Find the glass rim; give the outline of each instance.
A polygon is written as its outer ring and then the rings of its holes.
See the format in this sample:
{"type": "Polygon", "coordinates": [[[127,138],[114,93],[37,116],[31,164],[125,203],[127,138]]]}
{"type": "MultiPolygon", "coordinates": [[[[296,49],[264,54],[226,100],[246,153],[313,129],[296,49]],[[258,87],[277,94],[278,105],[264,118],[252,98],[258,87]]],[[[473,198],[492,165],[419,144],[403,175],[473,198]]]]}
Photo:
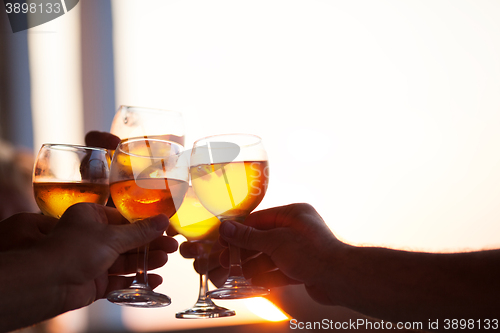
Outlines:
{"type": "Polygon", "coordinates": [[[102,151],[108,154],[109,154],[109,150],[105,148],[87,146],[75,144],[53,143],[43,143],[40,150],[46,148],[59,150],[66,151],[90,150],[98,151],[102,151]]]}
{"type": "MultiPolygon", "coordinates": [[[[116,150],[118,150],[123,153],[130,156],[142,158],[156,159],[167,158],[172,156],[179,155],[183,152],[184,147],[178,143],[173,141],[169,140],[154,138],[135,137],[133,138],[129,138],[121,140],[117,146],[116,150]],[[144,155],[140,155],[133,153],[128,152],[123,150],[122,147],[125,143],[137,142],[139,141],[152,141],[166,143],[170,144],[172,146],[176,146],[180,148],[178,153],[167,155],[158,156],[144,155]]],[[[115,151],[115,155],[117,155],[115,151]]]]}
{"type": "MultiPolygon", "coordinates": [[[[262,138],[259,136],[253,134],[241,133],[230,133],[226,134],[218,134],[204,137],[197,140],[193,143],[193,148],[197,146],[198,143],[202,141],[212,142],[215,140],[208,140],[210,139],[220,137],[239,137],[237,136],[246,137],[252,137],[257,140],[254,141],[256,142],[252,142],[247,144],[237,144],[240,148],[246,147],[250,147],[262,143],[262,138]]],[[[228,141],[227,142],[235,143],[236,142],[228,141]]],[[[222,139],[221,141],[217,141],[220,142],[224,142],[222,139]]]]}
{"type": "Polygon", "coordinates": [[[168,112],[176,114],[182,117],[182,113],[178,111],[174,110],[158,108],[150,107],[137,106],[129,105],[120,105],[117,110],[116,113],[123,109],[132,109],[143,110],[147,112],[156,113],[168,112]]]}

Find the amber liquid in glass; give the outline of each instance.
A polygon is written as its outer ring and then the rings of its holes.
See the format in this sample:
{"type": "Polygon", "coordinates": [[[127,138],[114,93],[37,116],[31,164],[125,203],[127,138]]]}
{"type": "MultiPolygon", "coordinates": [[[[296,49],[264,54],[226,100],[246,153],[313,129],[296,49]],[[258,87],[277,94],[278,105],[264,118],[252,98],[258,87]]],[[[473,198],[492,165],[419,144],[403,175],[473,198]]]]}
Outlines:
{"type": "Polygon", "coordinates": [[[60,218],[66,210],[68,208],[74,204],[82,202],[90,202],[105,205],[109,196],[109,188],[108,184],[92,183],[66,182],[34,182],[33,185],[35,198],[38,205],[44,215],[60,218]]]}
{"type": "Polygon", "coordinates": [[[268,161],[246,161],[244,162],[239,162],[208,164],[203,164],[191,167],[192,184],[196,194],[208,211],[217,216],[227,219],[234,217],[245,217],[256,208],[263,198],[267,189],[269,176],[268,171],[268,161]]]}
{"type": "Polygon", "coordinates": [[[220,223],[217,217],[216,217],[208,211],[205,208],[199,201],[191,186],[189,188],[183,202],[177,213],[170,218],[170,225],[178,232],[190,241],[204,240],[215,241],[218,236],[218,230],[220,223]]]}
{"type": "Polygon", "coordinates": [[[110,190],[113,201],[116,207],[124,217],[131,222],[133,222],[160,214],[165,214],[170,218],[181,205],[186,192],[188,188],[188,183],[177,179],[155,178],[140,178],[135,180],[130,180],[120,181],[110,184],[110,190]]]}
{"type": "Polygon", "coordinates": [[[202,252],[197,255],[198,264],[197,268],[200,274],[199,294],[196,303],[190,308],[180,312],[176,313],[176,318],[186,318],[190,319],[199,318],[214,318],[231,316],[235,316],[235,311],[215,305],[211,299],[206,296],[208,289],[208,257],[211,249],[218,237],[220,220],[203,207],[199,201],[191,185],[188,190],[181,206],[175,215],[170,218],[170,225],[188,240],[192,242],[197,242],[202,248],[202,252]]]}

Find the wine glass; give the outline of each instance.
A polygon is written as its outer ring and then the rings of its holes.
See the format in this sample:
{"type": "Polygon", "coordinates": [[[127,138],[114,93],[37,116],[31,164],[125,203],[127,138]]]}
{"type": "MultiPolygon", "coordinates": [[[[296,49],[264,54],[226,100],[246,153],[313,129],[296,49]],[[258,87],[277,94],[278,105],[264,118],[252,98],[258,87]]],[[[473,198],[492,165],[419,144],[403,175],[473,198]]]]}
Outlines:
{"type": "Polygon", "coordinates": [[[130,106],[120,106],[115,115],[111,127],[110,132],[122,139],[137,137],[157,138],[172,141],[184,146],[184,142],[185,138],[183,118],[181,113],[175,111],[151,108],[130,106]]]}
{"type": "MultiPolygon", "coordinates": [[[[181,158],[182,146],[173,142],[157,139],[138,138],[122,140],[115,151],[111,165],[110,174],[110,192],[115,205],[122,215],[131,223],[163,213],[170,218],[181,205],[188,187],[189,170],[188,163],[181,158]]],[[[169,297],[152,291],[147,279],[147,269],[148,245],[138,250],[138,262],[135,279],[129,288],[114,291],[107,295],[107,299],[113,303],[138,307],[159,307],[168,305],[172,302],[169,297]]]]}
{"type": "Polygon", "coordinates": [[[208,271],[208,256],[212,247],[218,238],[218,232],[220,221],[213,215],[205,209],[198,199],[191,185],[188,190],[181,206],[175,215],[170,220],[170,225],[190,242],[195,242],[201,245],[202,251],[197,257],[200,280],[199,294],[198,299],[192,308],[176,313],[176,318],[185,318],[189,319],[206,318],[215,318],[235,315],[235,311],[222,307],[218,306],[206,295],[208,291],[208,281],[207,277],[208,271]]]}
{"type": "Polygon", "coordinates": [[[60,218],[69,206],[81,202],[90,202],[105,205],[109,196],[109,187],[108,183],[110,156],[106,149],[64,144],[43,144],[36,158],[33,174],[33,187],[36,203],[44,215],[60,218]]]}
{"type": "MultiPolygon", "coordinates": [[[[195,192],[200,201],[206,209],[219,218],[221,222],[228,220],[244,223],[247,216],[256,208],[263,198],[267,189],[269,174],[267,154],[261,140],[258,136],[246,134],[230,134],[207,137],[195,142],[191,155],[191,165],[190,169],[192,185],[195,192]]],[[[242,273],[240,254],[240,248],[230,245],[230,265],[229,276],[223,287],[207,292],[211,298],[222,299],[235,299],[267,295],[270,291],[266,288],[251,285],[244,277],[242,273]]]]}

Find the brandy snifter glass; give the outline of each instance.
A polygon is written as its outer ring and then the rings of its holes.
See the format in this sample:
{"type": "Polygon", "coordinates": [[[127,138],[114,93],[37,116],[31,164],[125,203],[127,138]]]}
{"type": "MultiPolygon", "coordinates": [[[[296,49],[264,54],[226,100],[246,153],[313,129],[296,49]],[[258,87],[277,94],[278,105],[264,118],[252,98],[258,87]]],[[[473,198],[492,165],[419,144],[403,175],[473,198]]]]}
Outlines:
{"type": "Polygon", "coordinates": [[[110,156],[106,149],[97,148],[66,144],[43,144],[36,158],[33,173],[33,187],[36,203],[44,215],[60,218],[69,206],[82,202],[90,202],[105,205],[109,196],[109,187],[108,183],[110,156]]]}
{"type": "Polygon", "coordinates": [[[183,117],[181,113],[176,111],[144,107],[121,105],[115,114],[111,127],[110,132],[122,139],[143,137],[144,138],[154,138],[172,141],[184,146],[185,136],[185,131],[183,117]]]}

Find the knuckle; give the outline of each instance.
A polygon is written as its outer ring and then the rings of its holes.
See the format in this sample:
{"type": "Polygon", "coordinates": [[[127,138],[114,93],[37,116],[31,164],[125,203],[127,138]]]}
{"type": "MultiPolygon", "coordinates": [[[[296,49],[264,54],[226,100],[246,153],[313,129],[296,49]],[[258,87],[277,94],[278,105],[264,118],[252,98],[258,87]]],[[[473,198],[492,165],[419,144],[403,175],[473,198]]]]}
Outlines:
{"type": "Polygon", "coordinates": [[[249,248],[252,244],[253,229],[251,227],[245,226],[241,239],[242,239],[242,246],[246,248],[249,248]]]}
{"type": "Polygon", "coordinates": [[[307,203],[299,203],[301,204],[297,204],[296,208],[297,208],[295,212],[294,213],[295,216],[299,218],[305,218],[313,216],[317,216],[319,215],[316,210],[311,204],[307,203]]]}
{"type": "Polygon", "coordinates": [[[137,234],[140,239],[147,240],[149,237],[149,228],[146,224],[144,220],[143,220],[133,224],[136,226],[136,230],[137,234]]]}
{"type": "Polygon", "coordinates": [[[316,211],[316,210],[311,204],[307,203],[299,203],[297,205],[300,211],[302,211],[308,213],[315,213],[316,211]]]}

